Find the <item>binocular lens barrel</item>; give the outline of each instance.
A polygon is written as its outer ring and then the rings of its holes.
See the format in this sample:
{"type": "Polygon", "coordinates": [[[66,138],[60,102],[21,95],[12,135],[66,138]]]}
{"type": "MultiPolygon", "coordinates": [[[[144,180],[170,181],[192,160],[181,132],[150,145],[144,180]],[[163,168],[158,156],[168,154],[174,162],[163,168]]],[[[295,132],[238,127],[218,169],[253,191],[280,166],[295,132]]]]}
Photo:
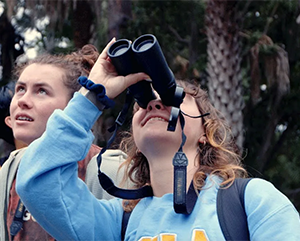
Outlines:
{"type": "MultiPolygon", "coordinates": [[[[119,75],[125,76],[129,74],[140,72],[144,72],[149,75],[152,81],[152,85],[159,95],[162,101],[165,105],[172,106],[178,105],[178,101],[175,97],[176,84],[174,76],[168,65],[157,40],[155,36],[151,34],[145,34],[136,39],[133,43],[126,39],[121,39],[117,41],[109,47],[108,54],[119,75]]],[[[133,85],[128,88],[131,93],[141,107],[146,108],[149,102],[156,98],[152,90],[150,83],[144,80],[133,85]]]]}
{"type": "Polygon", "coordinates": [[[125,39],[117,40],[113,45],[112,44],[108,50],[108,55],[110,58],[112,62],[118,73],[119,74],[124,76],[129,74],[133,72],[136,67],[133,62],[133,58],[131,48],[131,44],[129,40],[125,39]]]}
{"type": "Polygon", "coordinates": [[[109,52],[109,53],[114,56],[120,56],[129,50],[131,47],[130,41],[129,41],[125,39],[121,40],[120,40],[116,42],[115,43],[112,48],[111,46],[109,52]]]}
{"type": "Polygon", "coordinates": [[[159,94],[161,99],[164,104],[169,106],[173,106],[174,102],[174,95],[176,87],[175,77],[167,64],[166,60],[163,54],[160,46],[155,36],[150,34],[146,34],[141,36],[134,41],[132,45],[132,49],[135,57],[138,63],[143,67],[143,71],[148,74],[151,78],[153,87],[159,94]]]}
{"type": "Polygon", "coordinates": [[[132,48],[137,52],[142,52],[146,51],[152,47],[155,43],[156,42],[156,38],[152,35],[143,35],[134,41],[132,48]]]}
{"type": "MultiPolygon", "coordinates": [[[[115,42],[108,50],[108,56],[110,57],[111,61],[119,75],[125,76],[129,74],[140,72],[144,72],[142,67],[137,62],[133,54],[131,47],[131,42],[126,39],[122,39],[115,42]]],[[[145,109],[151,100],[155,99],[155,96],[150,84],[148,81],[143,80],[133,85],[128,88],[129,92],[132,94],[139,106],[145,109]]]]}

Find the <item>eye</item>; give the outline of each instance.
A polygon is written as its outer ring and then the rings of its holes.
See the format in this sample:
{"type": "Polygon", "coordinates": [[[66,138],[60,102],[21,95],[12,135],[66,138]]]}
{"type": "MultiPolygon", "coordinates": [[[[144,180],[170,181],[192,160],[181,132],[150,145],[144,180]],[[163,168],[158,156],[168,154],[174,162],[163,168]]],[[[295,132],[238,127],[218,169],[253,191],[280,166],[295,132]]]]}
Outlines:
{"type": "Polygon", "coordinates": [[[38,90],[38,94],[45,95],[47,94],[47,91],[43,88],[39,88],[38,90]]]}
{"type": "Polygon", "coordinates": [[[140,108],[140,107],[135,101],[133,108],[133,114],[135,114],[140,108]]]}
{"type": "Polygon", "coordinates": [[[18,85],[17,87],[16,85],[15,92],[16,93],[24,93],[25,91],[25,87],[20,85],[18,85]]]}

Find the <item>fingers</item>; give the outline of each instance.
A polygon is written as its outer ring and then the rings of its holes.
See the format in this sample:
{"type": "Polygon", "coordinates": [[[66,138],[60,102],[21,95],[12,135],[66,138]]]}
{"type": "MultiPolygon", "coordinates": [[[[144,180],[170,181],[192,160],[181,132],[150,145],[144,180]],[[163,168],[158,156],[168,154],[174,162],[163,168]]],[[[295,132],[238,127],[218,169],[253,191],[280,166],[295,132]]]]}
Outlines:
{"type": "Polygon", "coordinates": [[[125,85],[128,87],[142,80],[149,79],[149,76],[146,74],[141,72],[141,73],[130,74],[126,76],[125,77],[124,82],[125,80],[125,85]]]}
{"type": "Polygon", "coordinates": [[[101,53],[98,58],[96,62],[91,70],[89,74],[89,79],[98,84],[105,84],[105,80],[110,73],[115,72],[114,68],[109,60],[107,53],[107,52],[109,48],[116,40],[114,37],[106,46],[101,53]]]}
{"type": "Polygon", "coordinates": [[[135,74],[130,74],[126,76],[118,76],[110,79],[105,86],[106,90],[106,94],[109,98],[113,99],[120,94],[130,86],[144,79],[149,78],[147,77],[149,76],[144,73],[137,73],[135,74]]]}
{"type": "Polygon", "coordinates": [[[108,56],[107,52],[110,46],[115,42],[116,42],[116,38],[114,37],[106,46],[101,53],[99,57],[99,58],[106,59],[108,56]]]}
{"type": "Polygon", "coordinates": [[[95,83],[104,85],[106,89],[106,95],[110,98],[114,98],[124,91],[125,89],[141,80],[150,78],[144,73],[140,73],[130,74],[126,76],[118,76],[117,72],[112,64],[109,60],[108,54],[107,52],[111,45],[117,41],[114,37],[106,46],[101,53],[91,71],[89,75],[89,79],[95,83]]]}

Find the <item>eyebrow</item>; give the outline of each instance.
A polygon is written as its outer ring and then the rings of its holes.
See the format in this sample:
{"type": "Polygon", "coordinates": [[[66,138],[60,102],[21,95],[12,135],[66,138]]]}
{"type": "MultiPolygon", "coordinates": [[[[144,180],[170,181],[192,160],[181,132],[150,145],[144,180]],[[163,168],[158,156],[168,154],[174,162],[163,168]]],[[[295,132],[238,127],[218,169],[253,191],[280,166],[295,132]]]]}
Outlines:
{"type": "MultiPolygon", "coordinates": [[[[48,83],[40,82],[36,82],[38,83],[34,83],[33,86],[36,87],[48,87],[52,89],[53,89],[48,83]]],[[[28,85],[24,82],[22,81],[17,81],[16,84],[17,85],[26,85],[24,86],[28,85]]]]}

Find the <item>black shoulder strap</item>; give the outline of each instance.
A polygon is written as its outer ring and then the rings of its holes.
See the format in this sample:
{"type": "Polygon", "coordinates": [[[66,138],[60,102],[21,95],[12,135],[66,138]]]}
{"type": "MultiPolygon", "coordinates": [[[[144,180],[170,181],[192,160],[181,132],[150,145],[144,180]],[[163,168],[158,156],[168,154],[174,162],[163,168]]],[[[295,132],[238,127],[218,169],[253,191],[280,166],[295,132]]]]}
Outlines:
{"type": "Polygon", "coordinates": [[[130,215],[131,215],[131,212],[125,212],[124,210],[122,220],[121,235],[121,240],[123,241],[125,238],[125,234],[127,227],[130,215]]]}
{"type": "Polygon", "coordinates": [[[250,240],[247,219],[247,217],[244,206],[244,194],[245,188],[248,183],[252,178],[237,178],[234,182],[229,188],[225,188],[219,189],[217,196],[217,210],[219,222],[224,236],[226,240],[233,240],[231,241],[237,240],[241,241],[250,240]]]}
{"type": "Polygon", "coordinates": [[[18,232],[22,229],[23,223],[23,217],[26,209],[20,198],[18,204],[17,209],[16,209],[14,218],[12,223],[10,227],[10,231],[11,239],[13,241],[15,236],[16,236],[18,232]]]}

